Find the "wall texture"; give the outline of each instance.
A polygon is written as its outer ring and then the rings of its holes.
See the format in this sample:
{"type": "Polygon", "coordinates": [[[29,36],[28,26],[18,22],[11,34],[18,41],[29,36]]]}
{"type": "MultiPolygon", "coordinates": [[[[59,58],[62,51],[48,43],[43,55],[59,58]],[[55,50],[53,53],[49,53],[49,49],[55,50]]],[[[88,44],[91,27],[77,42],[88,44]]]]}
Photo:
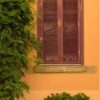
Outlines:
{"type": "Polygon", "coordinates": [[[84,57],[85,65],[87,65],[89,67],[93,66],[96,68],[96,72],[94,73],[69,73],[71,74],[67,73],[55,74],[57,73],[52,74],[48,73],[49,74],[41,74],[37,73],[33,74],[27,74],[25,78],[23,79],[29,84],[30,88],[30,93],[25,95],[26,96],[26,100],[43,100],[43,98],[53,92],[67,91],[68,92],[72,94],[74,94],[80,92],[84,92],[91,97],[91,100],[100,100],[100,99],[99,93],[100,95],[99,83],[100,79],[99,74],[100,76],[99,69],[99,0],[84,0],[84,57]]]}

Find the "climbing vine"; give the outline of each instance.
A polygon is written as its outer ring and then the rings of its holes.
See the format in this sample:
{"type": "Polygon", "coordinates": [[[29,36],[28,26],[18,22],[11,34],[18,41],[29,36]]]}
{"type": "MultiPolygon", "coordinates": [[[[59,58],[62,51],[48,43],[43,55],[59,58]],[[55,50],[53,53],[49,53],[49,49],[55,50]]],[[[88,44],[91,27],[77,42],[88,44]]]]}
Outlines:
{"type": "MultiPolygon", "coordinates": [[[[32,47],[37,50],[40,50],[40,44],[38,40],[35,35],[31,32],[31,27],[33,23],[34,25],[34,19],[32,13],[30,9],[29,3],[32,1],[28,0],[0,0],[0,100],[15,100],[15,98],[18,98],[23,97],[23,91],[28,89],[28,85],[23,81],[22,82],[21,77],[25,75],[23,68],[24,68],[28,67],[28,63],[27,50],[31,47],[32,49],[32,47]]],[[[32,0],[34,4],[35,1],[36,0],[32,0]]]]}

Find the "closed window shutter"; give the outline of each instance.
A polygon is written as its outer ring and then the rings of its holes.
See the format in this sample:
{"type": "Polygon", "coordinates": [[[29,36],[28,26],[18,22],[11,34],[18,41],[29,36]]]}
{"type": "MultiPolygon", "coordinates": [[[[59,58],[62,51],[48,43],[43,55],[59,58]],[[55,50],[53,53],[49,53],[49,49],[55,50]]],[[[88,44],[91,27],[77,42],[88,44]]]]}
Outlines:
{"type": "Polygon", "coordinates": [[[63,54],[64,52],[63,56],[64,55],[63,57],[64,63],[78,63],[78,59],[79,61],[78,56],[78,0],[63,0],[63,54]]]}
{"type": "Polygon", "coordinates": [[[40,17],[38,21],[38,33],[41,39],[42,47],[42,52],[40,53],[40,57],[43,59],[45,64],[83,64],[83,18],[82,5],[82,1],[84,0],[38,0],[38,10],[40,14],[40,17]]]}
{"type": "Polygon", "coordinates": [[[57,63],[58,61],[58,33],[57,35],[58,31],[58,27],[57,22],[58,24],[57,13],[57,0],[43,0],[43,45],[44,59],[45,63],[57,63]]]}

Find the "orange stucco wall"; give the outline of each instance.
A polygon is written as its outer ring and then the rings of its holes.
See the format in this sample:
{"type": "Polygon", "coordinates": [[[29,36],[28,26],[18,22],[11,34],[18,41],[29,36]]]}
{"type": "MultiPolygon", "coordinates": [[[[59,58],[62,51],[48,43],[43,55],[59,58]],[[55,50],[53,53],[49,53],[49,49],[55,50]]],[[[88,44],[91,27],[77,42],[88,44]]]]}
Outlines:
{"type": "Polygon", "coordinates": [[[100,98],[99,93],[100,95],[99,88],[99,68],[99,0],[84,0],[84,62],[85,62],[84,64],[88,66],[95,66],[97,70],[96,71],[95,73],[74,73],[76,74],[68,73],[64,73],[56,74],[58,73],[50,74],[51,73],[45,74],[46,73],[42,74],[37,73],[33,74],[27,74],[25,78],[25,81],[29,84],[30,88],[30,93],[25,95],[26,96],[26,100],[43,100],[44,97],[53,92],[63,91],[67,91],[71,93],[72,94],[79,92],[84,92],[88,94],[91,98],[91,100],[100,100],[100,98]]]}

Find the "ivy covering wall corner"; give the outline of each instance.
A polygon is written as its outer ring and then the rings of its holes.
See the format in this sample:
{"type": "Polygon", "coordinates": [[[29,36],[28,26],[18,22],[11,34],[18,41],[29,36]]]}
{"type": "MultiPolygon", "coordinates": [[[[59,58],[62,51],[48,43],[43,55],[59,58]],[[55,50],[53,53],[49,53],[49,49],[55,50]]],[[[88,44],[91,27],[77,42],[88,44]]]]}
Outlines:
{"type": "MultiPolygon", "coordinates": [[[[29,3],[32,2],[29,0],[0,0],[0,100],[15,100],[15,98],[18,98],[23,97],[23,91],[28,89],[28,85],[21,80],[21,77],[25,75],[24,71],[21,69],[26,68],[27,68],[28,64],[27,51],[29,47],[34,48],[37,50],[40,50],[40,44],[36,37],[35,36],[31,31],[31,24],[34,20],[32,13],[30,9],[29,3]]],[[[36,0],[32,0],[34,4],[35,1],[36,0]]]]}

